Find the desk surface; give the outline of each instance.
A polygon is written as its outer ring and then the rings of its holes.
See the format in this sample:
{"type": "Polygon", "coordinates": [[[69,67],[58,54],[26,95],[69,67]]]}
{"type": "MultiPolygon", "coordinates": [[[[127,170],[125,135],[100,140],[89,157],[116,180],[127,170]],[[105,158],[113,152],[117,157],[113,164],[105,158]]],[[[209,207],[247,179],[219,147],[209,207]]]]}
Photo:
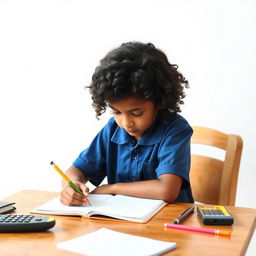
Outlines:
{"type": "MultiPolygon", "coordinates": [[[[184,210],[193,204],[178,203],[168,205],[146,224],[130,223],[124,221],[120,222],[100,220],[95,220],[78,217],[60,216],[54,216],[56,220],[55,227],[46,232],[30,233],[0,233],[0,248],[2,256],[22,255],[31,256],[59,255],[63,256],[70,255],[79,255],[74,253],[57,249],[57,243],[77,237],[96,230],[103,227],[117,231],[140,236],[166,241],[176,242],[177,248],[164,255],[190,255],[188,256],[199,255],[225,255],[227,256],[244,255],[254,231],[255,227],[256,213],[255,209],[248,208],[232,207],[226,207],[234,217],[234,224],[231,226],[207,226],[203,225],[196,214],[192,214],[189,218],[184,221],[184,225],[198,226],[231,231],[233,232],[230,238],[210,234],[170,229],[164,230],[164,223],[171,222],[184,210]]],[[[17,209],[16,214],[25,214],[29,213],[31,209],[49,200],[59,194],[55,192],[24,190],[2,200],[16,202],[17,209]]]]}

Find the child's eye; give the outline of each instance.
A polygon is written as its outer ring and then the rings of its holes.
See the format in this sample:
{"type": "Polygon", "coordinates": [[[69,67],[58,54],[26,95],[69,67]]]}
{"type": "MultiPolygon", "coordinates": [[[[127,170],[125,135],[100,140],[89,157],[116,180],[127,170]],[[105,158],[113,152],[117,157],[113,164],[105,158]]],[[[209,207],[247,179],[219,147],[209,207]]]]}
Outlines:
{"type": "Polygon", "coordinates": [[[121,112],[112,110],[112,114],[115,115],[121,114],[119,113],[121,112]]]}
{"type": "Polygon", "coordinates": [[[142,112],[133,112],[132,115],[136,117],[138,117],[142,115],[144,113],[142,112]]]}

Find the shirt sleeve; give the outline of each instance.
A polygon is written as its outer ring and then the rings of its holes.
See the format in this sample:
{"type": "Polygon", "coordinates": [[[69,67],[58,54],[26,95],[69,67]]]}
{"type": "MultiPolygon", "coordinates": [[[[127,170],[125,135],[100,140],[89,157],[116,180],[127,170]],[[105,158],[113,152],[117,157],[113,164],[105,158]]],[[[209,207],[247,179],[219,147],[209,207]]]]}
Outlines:
{"type": "Polygon", "coordinates": [[[100,185],[100,184],[106,176],[106,150],[108,143],[109,145],[110,138],[109,140],[110,134],[110,127],[112,122],[108,122],[93,140],[89,147],[80,153],[73,163],[73,165],[83,172],[86,177],[87,177],[92,184],[96,186],[100,185]]]}
{"type": "Polygon", "coordinates": [[[192,129],[187,122],[178,122],[170,127],[166,132],[165,137],[160,146],[158,156],[159,160],[159,164],[156,170],[157,176],[168,173],[177,175],[183,177],[183,181],[182,188],[184,189],[189,187],[190,185],[189,175],[191,158],[190,153],[190,139],[193,133],[192,129]]]}

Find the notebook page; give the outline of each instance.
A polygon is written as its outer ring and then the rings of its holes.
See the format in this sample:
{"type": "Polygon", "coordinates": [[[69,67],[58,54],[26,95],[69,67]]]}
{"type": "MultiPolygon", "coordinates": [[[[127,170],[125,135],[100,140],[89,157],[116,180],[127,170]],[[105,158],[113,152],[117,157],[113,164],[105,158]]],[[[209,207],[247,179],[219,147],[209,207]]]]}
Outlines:
{"type": "Polygon", "coordinates": [[[94,207],[98,206],[102,204],[107,200],[112,197],[114,197],[112,195],[102,194],[90,194],[89,197],[90,203],[91,201],[91,206],[88,205],[84,206],[67,206],[62,204],[59,197],[57,197],[39,206],[32,210],[32,212],[37,213],[48,213],[66,215],[71,215],[69,214],[76,215],[74,214],[80,215],[85,214],[94,209],[94,207]]]}
{"type": "Polygon", "coordinates": [[[149,218],[154,212],[158,210],[161,205],[165,204],[165,202],[161,200],[150,199],[131,197],[129,196],[117,195],[104,202],[105,203],[98,207],[94,207],[94,212],[98,213],[105,214],[108,216],[130,220],[136,219],[139,220],[145,220],[149,218]]]}

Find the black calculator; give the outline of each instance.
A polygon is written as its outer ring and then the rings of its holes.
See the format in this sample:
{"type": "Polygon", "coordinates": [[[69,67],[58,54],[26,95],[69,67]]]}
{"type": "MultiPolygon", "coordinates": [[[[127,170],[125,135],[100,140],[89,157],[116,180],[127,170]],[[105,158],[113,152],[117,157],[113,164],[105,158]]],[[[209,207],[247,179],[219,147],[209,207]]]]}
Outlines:
{"type": "Polygon", "coordinates": [[[41,216],[37,215],[21,214],[18,215],[14,214],[0,214],[0,233],[13,232],[34,232],[45,231],[53,227],[56,223],[54,218],[49,216],[41,216]]]}
{"type": "Polygon", "coordinates": [[[234,220],[233,219],[233,218],[226,208],[223,206],[217,205],[219,206],[207,207],[197,207],[197,211],[200,217],[205,225],[232,225],[234,220]]]}

